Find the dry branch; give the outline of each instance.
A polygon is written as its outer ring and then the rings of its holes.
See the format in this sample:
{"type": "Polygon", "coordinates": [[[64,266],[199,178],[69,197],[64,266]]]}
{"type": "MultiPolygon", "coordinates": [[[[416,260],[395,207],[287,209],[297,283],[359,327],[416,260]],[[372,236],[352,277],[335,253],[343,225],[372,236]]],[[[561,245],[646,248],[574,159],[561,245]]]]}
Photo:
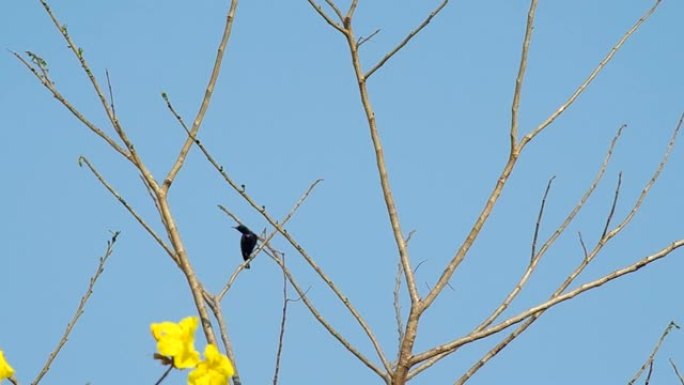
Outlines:
{"type": "Polygon", "coordinates": [[[527,18],[526,30],[521,50],[521,56],[517,78],[516,79],[512,105],[511,110],[511,128],[510,135],[511,151],[514,151],[517,145],[518,129],[519,124],[518,115],[521,96],[524,78],[527,66],[529,48],[533,32],[535,13],[538,1],[536,0],[531,0],[527,18]]]}
{"type": "Polygon", "coordinates": [[[177,158],[166,177],[163,184],[162,190],[165,192],[169,189],[179,171],[181,169],[194,141],[193,139],[198,133],[206,113],[208,109],[219,74],[226,47],[232,31],[232,27],[238,3],[238,0],[231,0],[230,6],[227,15],[222,37],[219,45],[211,74],[198,112],[194,120],[190,133],[182,147],[177,158]]]}
{"type": "MultiPolygon", "coordinates": [[[[557,298],[567,289],[610,240],[616,236],[632,219],[646,197],[667,163],[673,149],[676,139],[684,121],[684,113],[673,131],[661,161],[656,168],[651,179],[647,182],[629,214],[613,230],[606,233],[597,243],[591,252],[587,252],[586,247],[580,237],[584,254],[584,258],[577,267],[551,296],[551,299],[557,298]]],[[[612,141],[602,165],[592,184],[578,204],[571,212],[563,223],[540,250],[540,254],[544,252],[563,231],[584,205],[604,174],[618,140],[624,127],[622,126],[612,141]]],[[[490,359],[493,357],[524,331],[542,315],[543,311],[533,315],[519,326],[470,368],[455,384],[463,384],[490,359]]],[[[454,351],[452,350],[434,356],[428,359],[411,372],[410,379],[454,351]]],[[[611,207],[615,207],[619,194],[620,184],[618,183],[611,207]]],[[[609,223],[615,212],[611,209],[605,222],[609,223]]],[[[474,333],[482,331],[484,325],[490,325],[485,322],[475,329],[474,333]]],[[[489,316],[488,321],[495,320],[489,316]]]]}
{"type": "MultiPolygon", "coordinates": [[[[288,282],[287,277],[283,271],[283,302],[281,318],[279,329],[279,334],[276,355],[274,372],[273,381],[273,385],[277,385],[279,376],[280,369],[280,365],[284,343],[284,339],[287,315],[288,305],[288,301],[289,303],[287,288],[288,282]]],[[[281,259],[284,266],[285,264],[285,258],[284,253],[281,259]]]]}
{"type": "Polygon", "coordinates": [[[83,313],[87,302],[92,294],[94,286],[100,276],[104,270],[104,266],[110,256],[113,252],[113,248],[120,233],[118,231],[113,233],[111,238],[108,240],[106,249],[102,257],[99,258],[99,262],[96,270],[92,277],[90,278],[88,287],[85,293],[82,297],[76,310],[73,315],[56,347],[50,354],[42,369],[38,374],[36,378],[32,381],[31,385],[37,385],[49,370],[52,363],[68,340],[70,334],[80,317],[83,313]]]}
{"type": "MultiPolygon", "coordinates": [[[[382,59],[363,75],[363,79],[366,80],[371,76],[387,62],[391,58],[410,42],[410,40],[414,37],[431,22],[433,18],[439,14],[446,6],[449,0],[443,0],[423,21],[420,25],[413,30],[395,47],[385,55],[382,59]]],[[[351,16],[347,15],[350,19],[351,16]]]]}
{"type": "Polygon", "coordinates": [[[682,385],[684,385],[684,378],[680,373],[674,361],[670,358],[669,361],[670,362],[677,377],[682,385]]]}
{"type": "MultiPolygon", "coordinates": [[[[661,336],[655,345],[651,353],[644,363],[637,371],[630,381],[629,380],[628,385],[633,385],[639,378],[646,369],[647,367],[652,369],[653,362],[657,353],[665,339],[668,335],[674,328],[679,329],[680,327],[672,320],[668,325],[663,332],[661,336]]],[[[649,370],[648,378],[650,376],[651,370],[649,370]]]]}
{"type": "Polygon", "coordinates": [[[635,23],[620,39],[610,50],[606,55],[583,82],[578,87],[565,103],[564,103],[556,110],[544,121],[521,140],[520,147],[524,147],[527,143],[533,139],[548,126],[576,101],[576,100],[586,89],[593,80],[602,72],[605,67],[624,44],[655,11],[660,4],[662,0],[656,0],[653,6],[640,17],[635,23]]]}

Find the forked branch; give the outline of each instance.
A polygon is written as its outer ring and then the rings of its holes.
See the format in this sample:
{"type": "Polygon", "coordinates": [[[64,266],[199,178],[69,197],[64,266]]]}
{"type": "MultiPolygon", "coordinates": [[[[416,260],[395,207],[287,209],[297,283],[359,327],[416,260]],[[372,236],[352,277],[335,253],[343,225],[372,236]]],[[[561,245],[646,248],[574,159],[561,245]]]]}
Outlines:
{"type": "Polygon", "coordinates": [[[573,104],[576,100],[586,89],[589,85],[602,71],[624,44],[655,11],[660,4],[662,0],[656,0],[653,6],[640,17],[635,23],[620,39],[610,50],[584,81],[578,87],[568,99],[555,111],[545,120],[529,133],[522,138],[520,145],[521,148],[534,138],[546,128],[568,108],[573,104]]]}
{"type": "Polygon", "coordinates": [[[681,329],[673,320],[668,325],[663,332],[661,336],[655,345],[651,353],[644,363],[637,371],[630,381],[629,380],[628,385],[633,385],[647,368],[652,367],[655,357],[665,339],[668,335],[673,329],[681,329]]]}

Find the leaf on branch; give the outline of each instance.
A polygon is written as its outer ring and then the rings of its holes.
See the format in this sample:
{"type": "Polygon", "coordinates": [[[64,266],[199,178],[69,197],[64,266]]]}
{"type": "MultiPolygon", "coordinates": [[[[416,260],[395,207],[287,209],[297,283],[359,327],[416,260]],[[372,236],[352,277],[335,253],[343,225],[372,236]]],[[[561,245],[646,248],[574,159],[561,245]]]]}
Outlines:
{"type": "Polygon", "coordinates": [[[42,70],[46,72],[48,71],[47,63],[43,58],[36,54],[31,51],[25,51],[27,55],[30,59],[32,63],[36,65],[42,70]]]}

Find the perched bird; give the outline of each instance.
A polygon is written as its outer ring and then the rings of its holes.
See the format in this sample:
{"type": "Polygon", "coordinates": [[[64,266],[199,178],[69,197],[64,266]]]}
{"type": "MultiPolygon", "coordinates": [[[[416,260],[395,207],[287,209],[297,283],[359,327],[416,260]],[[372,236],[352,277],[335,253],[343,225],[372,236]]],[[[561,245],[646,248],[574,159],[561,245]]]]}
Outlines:
{"type": "MultiPolygon", "coordinates": [[[[244,260],[247,261],[255,247],[258,239],[258,236],[250,230],[250,229],[243,225],[238,225],[240,226],[233,227],[237,230],[242,234],[240,242],[240,246],[242,255],[244,260]]],[[[245,268],[249,269],[251,265],[246,264],[245,268]]]]}

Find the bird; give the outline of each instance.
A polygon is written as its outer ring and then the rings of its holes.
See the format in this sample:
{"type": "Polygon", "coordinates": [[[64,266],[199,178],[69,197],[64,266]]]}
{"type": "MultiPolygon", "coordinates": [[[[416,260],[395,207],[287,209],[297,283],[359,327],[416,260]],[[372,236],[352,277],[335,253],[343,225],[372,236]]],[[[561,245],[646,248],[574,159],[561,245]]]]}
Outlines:
{"type": "MultiPolygon", "coordinates": [[[[240,246],[242,255],[244,260],[247,262],[255,247],[258,239],[258,236],[245,226],[241,224],[241,225],[233,227],[242,234],[240,242],[240,246]]],[[[249,262],[245,266],[246,270],[250,268],[249,262]]]]}

